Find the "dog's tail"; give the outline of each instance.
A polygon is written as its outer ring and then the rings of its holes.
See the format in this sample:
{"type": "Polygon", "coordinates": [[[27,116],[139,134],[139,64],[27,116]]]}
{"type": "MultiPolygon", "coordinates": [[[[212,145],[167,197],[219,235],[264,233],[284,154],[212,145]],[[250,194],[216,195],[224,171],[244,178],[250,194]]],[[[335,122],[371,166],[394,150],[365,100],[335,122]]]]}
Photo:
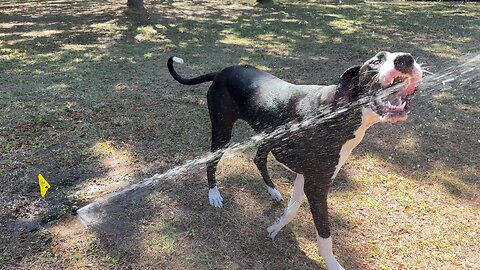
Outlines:
{"type": "Polygon", "coordinates": [[[170,57],[167,62],[167,66],[170,73],[172,77],[180,83],[186,85],[192,85],[199,84],[204,82],[213,81],[213,80],[217,74],[217,72],[215,72],[199,76],[195,78],[189,79],[184,78],[182,77],[174,70],[173,63],[174,62],[181,64],[183,64],[184,60],[178,57],[170,57]]]}

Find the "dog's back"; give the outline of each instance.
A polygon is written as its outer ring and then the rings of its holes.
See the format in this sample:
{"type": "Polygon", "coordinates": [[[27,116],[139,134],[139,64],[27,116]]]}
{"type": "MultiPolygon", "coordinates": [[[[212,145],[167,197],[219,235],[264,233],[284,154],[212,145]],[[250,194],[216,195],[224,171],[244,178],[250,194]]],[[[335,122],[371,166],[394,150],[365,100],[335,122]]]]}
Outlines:
{"type": "Polygon", "coordinates": [[[223,103],[227,99],[232,99],[236,104],[235,108],[231,108],[223,106],[220,110],[227,115],[229,110],[238,110],[238,117],[249,123],[257,132],[262,131],[268,128],[273,128],[300,117],[313,113],[324,105],[332,102],[335,94],[335,85],[328,86],[308,85],[295,85],[282,80],[271,74],[248,65],[239,65],[225,68],[217,74],[209,90],[208,99],[210,103],[223,103]]]}

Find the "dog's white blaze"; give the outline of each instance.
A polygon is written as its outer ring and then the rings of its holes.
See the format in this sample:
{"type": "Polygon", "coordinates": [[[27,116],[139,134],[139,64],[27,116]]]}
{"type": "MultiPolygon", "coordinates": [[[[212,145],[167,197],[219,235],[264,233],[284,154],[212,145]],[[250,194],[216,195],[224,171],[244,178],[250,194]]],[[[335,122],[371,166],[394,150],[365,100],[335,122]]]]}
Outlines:
{"type": "Polygon", "coordinates": [[[280,217],[276,223],[267,228],[267,231],[272,239],[276,236],[281,229],[285,226],[294,218],[300,207],[303,201],[305,196],[304,191],[304,176],[298,173],[295,181],[293,190],[292,195],[288,204],[288,207],[284,210],[284,214],[280,217]]]}
{"type": "Polygon", "coordinates": [[[223,199],[217,187],[215,187],[210,189],[209,190],[209,201],[211,205],[218,208],[222,208],[223,204],[223,199]]]}
{"type": "Polygon", "coordinates": [[[398,54],[399,53],[391,53],[387,52],[385,61],[380,68],[378,72],[378,77],[382,83],[384,85],[388,85],[392,83],[393,81],[394,76],[391,75],[392,72],[397,74],[395,75],[399,75],[402,73],[395,69],[394,60],[398,54]],[[392,79],[389,82],[385,81],[387,77],[392,79]]]}
{"type": "Polygon", "coordinates": [[[378,77],[381,82],[383,86],[387,86],[393,83],[394,79],[398,76],[407,76],[409,81],[409,86],[407,90],[408,93],[412,93],[417,85],[421,82],[422,76],[422,70],[419,64],[414,60],[412,73],[411,75],[407,75],[399,71],[395,67],[395,58],[403,53],[391,53],[387,52],[387,57],[385,61],[380,68],[378,73],[378,77]]]}
{"type": "Polygon", "coordinates": [[[266,186],[268,192],[271,196],[272,198],[278,202],[282,201],[283,199],[283,197],[279,191],[270,187],[271,186],[266,186]]]}
{"type": "Polygon", "coordinates": [[[380,122],[381,120],[380,116],[374,112],[371,108],[362,108],[362,121],[360,126],[354,133],[355,137],[353,139],[349,140],[343,144],[340,153],[340,157],[334,173],[331,178],[332,180],[335,179],[339,171],[346,161],[350,155],[353,149],[360,143],[364,136],[367,129],[374,124],[380,122]]]}
{"type": "Polygon", "coordinates": [[[344,270],[340,264],[338,263],[333,254],[332,244],[332,240],[331,236],[327,238],[323,238],[319,236],[317,230],[316,232],[317,242],[318,254],[324,259],[326,266],[327,270],[344,270]]]}
{"type": "Polygon", "coordinates": [[[173,57],[172,60],[177,63],[182,64],[184,63],[184,60],[181,58],[177,57],[173,57]]]}

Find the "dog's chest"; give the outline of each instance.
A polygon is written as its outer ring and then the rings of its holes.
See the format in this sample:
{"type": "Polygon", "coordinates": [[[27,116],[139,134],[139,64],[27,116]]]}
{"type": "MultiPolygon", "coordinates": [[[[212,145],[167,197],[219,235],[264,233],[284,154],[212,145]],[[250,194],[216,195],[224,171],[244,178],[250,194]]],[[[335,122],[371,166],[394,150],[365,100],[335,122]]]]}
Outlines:
{"type": "Polygon", "coordinates": [[[363,140],[366,130],[372,125],[380,121],[379,116],[370,109],[364,108],[362,110],[362,121],[360,126],[354,133],[355,137],[345,142],[342,146],[339,155],[339,159],[334,172],[331,178],[332,180],[335,179],[338,173],[341,168],[345,163],[350,155],[353,149],[363,140]]]}
{"type": "Polygon", "coordinates": [[[330,180],[332,175],[336,172],[337,165],[341,163],[340,168],[345,161],[351,151],[361,140],[365,132],[366,128],[362,128],[362,112],[359,110],[353,110],[338,116],[325,122],[288,135],[275,143],[272,152],[277,160],[290,169],[301,174],[312,174],[321,175],[326,181],[330,180]],[[347,155],[341,155],[342,148],[347,155]]]}
{"type": "Polygon", "coordinates": [[[362,141],[366,131],[367,127],[362,123],[362,124],[354,133],[354,138],[347,141],[343,144],[340,150],[338,163],[335,167],[335,171],[332,176],[331,179],[335,179],[338,173],[341,168],[345,163],[350,155],[353,149],[362,141]]]}

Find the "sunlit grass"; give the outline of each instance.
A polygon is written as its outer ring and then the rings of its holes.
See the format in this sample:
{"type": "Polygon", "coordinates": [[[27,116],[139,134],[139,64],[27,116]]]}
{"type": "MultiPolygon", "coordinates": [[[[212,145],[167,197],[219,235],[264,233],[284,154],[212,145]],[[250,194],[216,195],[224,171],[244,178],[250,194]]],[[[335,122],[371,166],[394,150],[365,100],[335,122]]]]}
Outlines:
{"type": "Polygon", "coordinates": [[[343,34],[352,34],[358,31],[356,24],[358,24],[358,22],[353,20],[339,19],[340,20],[336,20],[329,23],[329,25],[336,29],[337,29],[343,34]]]}

